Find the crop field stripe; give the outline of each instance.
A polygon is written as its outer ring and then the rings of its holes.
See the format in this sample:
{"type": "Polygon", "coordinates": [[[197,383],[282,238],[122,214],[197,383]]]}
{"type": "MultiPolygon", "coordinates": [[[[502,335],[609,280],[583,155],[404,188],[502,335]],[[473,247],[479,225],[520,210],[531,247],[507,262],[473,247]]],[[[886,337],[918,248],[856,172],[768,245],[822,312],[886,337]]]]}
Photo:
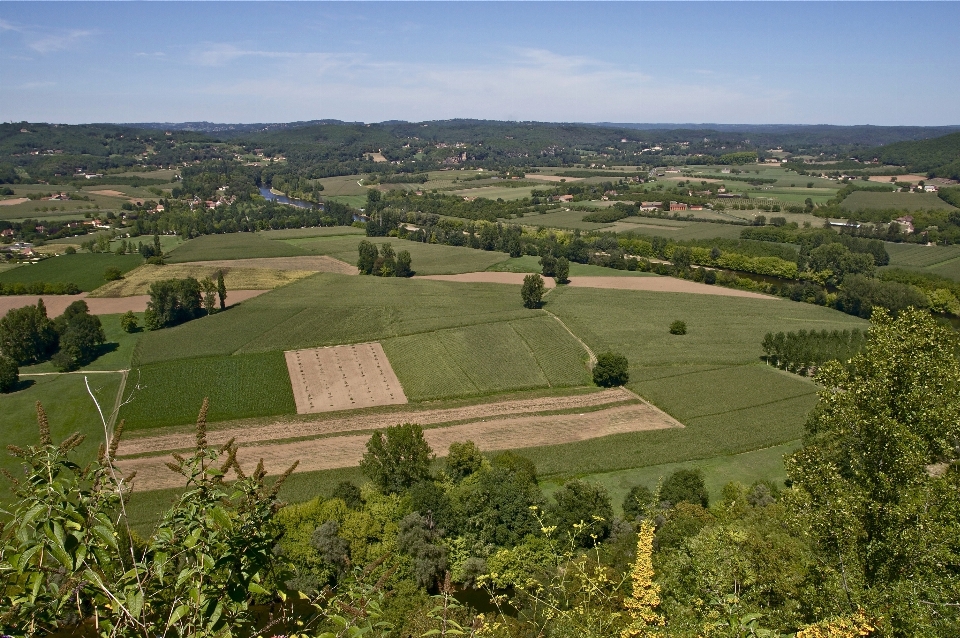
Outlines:
{"type": "Polygon", "coordinates": [[[686,421],[690,422],[700,419],[732,414],[753,409],[791,401],[816,394],[816,389],[809,392],[803,393],[792,396],[784,397],[765,402],[756,403],[752,405],[719,412],[691,415],[686,417],[686,421]]]}
{"type": "Polygon", "coordinates": [[[547,373],[543,368],[535,352],[523,335],[516,329],[514,324],[517,322],[509,322],[508,325],[513,331],[526,348],[528,353],[535,362],[539,370],[546,382],[548,387],[553,387],[547,373]]]}

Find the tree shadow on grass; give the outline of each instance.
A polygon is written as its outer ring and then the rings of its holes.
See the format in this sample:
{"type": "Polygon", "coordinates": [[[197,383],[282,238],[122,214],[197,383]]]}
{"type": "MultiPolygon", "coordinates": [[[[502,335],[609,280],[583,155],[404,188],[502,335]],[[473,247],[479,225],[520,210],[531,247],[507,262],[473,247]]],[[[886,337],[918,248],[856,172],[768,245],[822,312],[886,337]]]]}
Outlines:
{"type": "Polygon", "coordinates": [[[116,351],[119,347],[120,344],[115,342],[110,342],[99,345],[91,358],[91,361],[95,360],[109,353],[116,351]]]}
{"type": "Polygon", "coordinates": [[[20,379],[14,388],[10,392],[10,394],[22,391],[28,389],[37,383],[32,379],[20,379]]]}

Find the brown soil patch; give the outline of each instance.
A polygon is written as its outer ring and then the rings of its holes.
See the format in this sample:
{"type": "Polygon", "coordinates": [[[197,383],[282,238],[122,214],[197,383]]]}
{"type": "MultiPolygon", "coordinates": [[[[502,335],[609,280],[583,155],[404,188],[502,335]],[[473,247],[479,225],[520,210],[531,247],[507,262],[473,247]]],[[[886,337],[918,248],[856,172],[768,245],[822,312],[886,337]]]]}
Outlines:
{"type": "MultiPolygon", "coordinates": [[[[455,441],[473,440],[483,451],[489,451],[562,444],[617,434],[683,426],[645,402],[631,405],[622,405],[582,414],[509,416],[425,430],[424,435],[431,448],[442,453],[455,441]]],[[[244,467],[252,467],[262,458],[268,474],[279,474],[295,461],[299,461],[298,472],[313,471],[356,466],[362,457],[370,434],[356,434],[302,441],[241,448],[237,458],[244,467]]],[[[142,459],[119,460],[118,464],[125,473],[137,470],[137,483],[150,489],[164,489],[183,485],[183,478],[165,467],[166,457],[151,457],[142,459]]]]}
{"type": "Polygon", "coordinates": [[[0,200],[0,206],[10,206],[19,204],[24,203],[30,201],[29,198],[16,198],[14,199],[4,200],[0,200]]]}
{"type": "Polygon", "coordinates": [[[869,176],[869,182],[878,182],[892,185],[894,183],[890,180],[895,178],[895,181],[903,182],[916,183],[920,181],[927,181],[928,179],[925,175],[909,174],[901,174],[903,175],[891,176],[869,176]]]}
{"type": "MultiPolygon", "coordinates": [[[[236,427],[208,430],[208,441],[213,445],[220,445],[234,438],[240,445],[294,438],[316,437],[340,433],[374,430],[389,425],[407,422],[415,422],[425,426],[552,411],[572,410],[628,401],[638,401],[637,396],[621,387],[580,395],[513,400],[451,408],[424,410],[403,410],[389,413],[357,414],[340,417],[319,417],[315,420],[304,422],[280,422],[258,427],[236,427]]],[[[124,456],[147,454],[188,449],[195,445],[195,434],[191,429],[176,433],[135,438],[135,433],[122,440],[118,454],[124,456]]]]}
{"type": "MultiPolygon", "coordinates": [[[[426,279],[442,281],[470,282],[475,283],[492,283],[522,285],[524,278],[531,273],[498,272],[488,271],[477,272],[448,275],[436,275],[418,276],[417,279],[426,279]]],[[[545,288],[552,288],[556,285],[554,279],[549,277],[544,277],[545,288]]]]}
{"type": "Polygon", "coordinates": [[[296,257],[256,258],[194,262],[185,262],[178,265],[187,266],[209,266],[215,268],[251,268],[296,271],[326,272],[339,274],[354,275],[358,274],[358,270],[355,266],[329,256],[298,256],[296,257]]]}
{"type": "Polygon", "coordinates": [[[575,178],[550,175],[526,174],[524,179],[528,179],[552,182],[559,182],[563,181],[568,182],[573,182],[582,181],[584,178],[575,178]]]}
{"type": "Polygon", "coordinates": [[[130,197],[126,194],[116,190],[90,190],[89,193],[95,195],[101,195],[105,196],[116,197],[128,198],[130,197]]]}
{"type": "Polygon", "coordinates": [[[777,300],[778,298],[748,291],[727,288],[714,285],[710,285],[669,277],[576,277],[571,279],[569,286],[580,287],[664,292],[685,293],[753,298],[771,300],[777,300]]]}
{"type": "Polygon", "coordinates": [[[124,297],[148,294],[150,286],[153,282],[166,279],[191,277],[201,280],[208,277],[215,280],[218,270],[222,270],[228,293],[228,301],[231,297],[231,291],[248,290],[271,290],[315,273],[309,270],[274,270],[262,268],[221,268],[201,262],[194,264],[174,264],[161,266],[145,264],[127,273],[122,279],[108,283],[90,293],[90,297],[124,297]]]}
{"type": "MultiPolygon", "coordinates": [[[[85,300],[90,310],[90,314],[98,315],[123,313],[128,311],[139,312],[145,311],[149,299],[149,295],[142,295],[112,298],[94,298],[83,293],[78,295],[48,295],[38,296],[34,295],[0,296],[0,317],[11,309],[36,304],[38,299],[42,298],[47,309],[48,316],[54,317],[62,313],[71,302],[81,299],[85,300]]],[[[228,290],[228,302],[232,305],[263,294],[265,290],[228,290]]]]}
{"type": "Polygon", "coordinates": [[[407,398],[379,342],[290,351],[285,352],[285,356],[298,414],[308,414],[407,403],[407,398]]]}

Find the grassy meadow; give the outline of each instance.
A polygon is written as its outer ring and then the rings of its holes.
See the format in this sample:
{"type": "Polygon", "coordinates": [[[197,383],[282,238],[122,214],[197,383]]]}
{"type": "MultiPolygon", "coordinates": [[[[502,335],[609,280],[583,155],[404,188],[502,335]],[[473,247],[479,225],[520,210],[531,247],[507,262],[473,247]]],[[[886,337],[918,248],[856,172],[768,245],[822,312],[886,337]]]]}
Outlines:
{"type": "Polygon", "coordinates": [[[78,253],[71,255],[61,255],[43,260],[35,264],[24,265],[0,273],[0,282],[5,284],[41,282],[52,283],[74,283],[83,291],[91,291],[107,283],[103,273],[110,267],[115,267],[126,273],[142,264],[144,259],[139,255],[116,255],[108,253],[93,254],[89,253],[78,253]]]}
{"type": "Polygon", "coordinates": [[[283,241],[270,241],[260,233],[234,233],[228,234],[204,235],[188,241],[172,250],[165,258],[170,263],[181,263],[185,262],[253,258],[286,257],[305,255],[310,253],[293,244],[283,241]]]}

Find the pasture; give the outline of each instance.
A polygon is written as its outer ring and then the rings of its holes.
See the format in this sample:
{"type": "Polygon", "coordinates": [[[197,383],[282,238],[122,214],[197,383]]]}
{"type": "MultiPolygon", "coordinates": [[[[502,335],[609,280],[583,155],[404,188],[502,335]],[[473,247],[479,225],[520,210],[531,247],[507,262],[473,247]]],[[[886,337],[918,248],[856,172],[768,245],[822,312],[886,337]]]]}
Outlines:
{"type": "Polygon", "coordinates": [[[853,212],[865,209],[885,209],[910,211],[921,210],[957,210],[933,193],[876,192],[862,191],[855,191],[843,200],[841,207],[845,210],[853,212]]]}
{"type": "Polygon", "coordinates": [[[707,222],[696,222],[668,219],[641,217],[628,217],[617,222],[609,229],[618,232],[633,232],[648,236],[661,236],[666,238],[679,240],[725,238],[735,239],[740,237],[740,233],[744,226],[733,224],[723,224],[707,222]]]}
{"type": "MultiPolygon", "coordinates": [[[[501,272],[530,273],[540,273],[542,268],[539,262],[539,257],[528,255],[516,258],[511,258],[493,265],[487,269],[488,271],[501,272]]],[[[571,263],[569,277],[598,276],[659,276],[657,274],[635,271],[619,270],[586,264],[571,263]]]]}
{"type": "Polygon", "coordinates": [[[177,263],[214,260],[275,257],[286,257],[309,254],[309,253],[293,244],[282,241],[270,241],[260,233],[233,233],[229,234],[204,235],[188,241],[172,250],[166,258],[169,263],[177,263]]]}
{"type": "Polygon", "coordinates": [[[48,258],[34,264],[25,264],[17,268],[0,273],[0,282],[5,284],[38,282],[57,283],[74,283],[83,291],[91,291],[107,283],[104,277],[105,270],[110,267],[119,268],[122,273],[128,272],[144,262],[140,255],[118,255],[107,253],[94,254],[90,253],[78,253],[71,255],[61,255],[48,258]]]}
{"type": "Polygon", "coordinates": [[[530,197],[531,190],[537,187],[532,186],[520,187],[493,186],[481,186],[458,190],[453,190],[449,194],[465,197],[476,198],[484,198],[493,200],[502,199],[506,201],[517,200],[530,197]]]}

